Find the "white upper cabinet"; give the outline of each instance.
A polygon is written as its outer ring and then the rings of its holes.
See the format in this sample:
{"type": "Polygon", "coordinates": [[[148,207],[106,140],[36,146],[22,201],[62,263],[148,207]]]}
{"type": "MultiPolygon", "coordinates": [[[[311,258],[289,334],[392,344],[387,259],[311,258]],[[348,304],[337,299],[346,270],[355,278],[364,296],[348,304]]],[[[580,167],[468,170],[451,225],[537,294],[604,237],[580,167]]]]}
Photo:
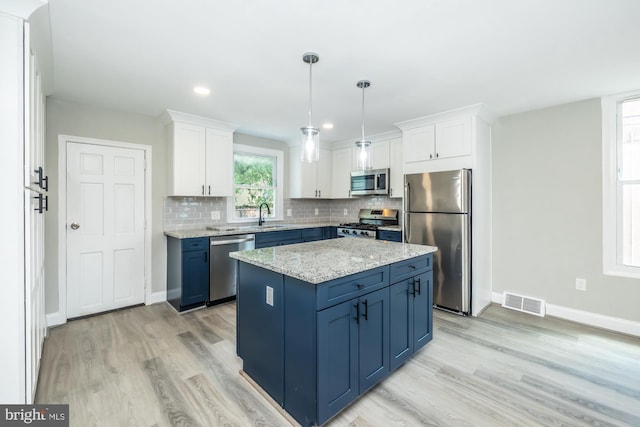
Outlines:
{"type": "Polygon", "coordinates": [[[435,124],[435,159],[462,156],[471,155],[471,116],[467,116],[459,119],[450,120],[435,124]]]}
{"type": "Polygon", "coordinates": [[[381,169],[390,167],[390,162],[389,141],[385,139],[384,141],[372,142],[371,148],[372,154],[372,169],[381,169]]]}
{"type": "Polygon", "coordinates": [[[233,178],[232,174],[233,158],[233,133],[236,127],[214,120],[172,111],[167,111],[171,120],[167,125],[167,196],[184,196],[227,197],[233,194],[233,178]]]}
{"type": "Polygon", "coordinates": [[[404,132],[402,137],[403,143],[404,173],[414,173],[465,168],[472,168],[474,163],[474,124],[483,110],[481,105],[472,106],[407,121],[395,124],[404,132]]]}
{"type": "Polygon", "coordinates": [[[390,177],[390,192],[389,196],[393,198],[402,198],[404,193],[403,156],[403,143],[402,138],[394,138],[389,141],[390,177]]]}
{"type": "Polygon", "coordinates": [[[406,162],[415,162],[432,160],[435,156],[435,125],[428,125],[410,129],[403,132],[403,140],[406,162]]]}
{"type": "Polygon", "coordinates": [[[291,147],[289,161],[290,165],[290,198],[331,198],[332,180],[331,182],[332,168],[332,155],[331,151],[324,149],[320,149],[319,162],[305,163],[301,162],[299,156],[299,147],[291,147]]]}
{"type": "Polygon", "coordinates": [[[206,166],[205,170],[206,186],[206,196],[212,196],[227,197],[233,195],[233,136],[229,132],[208,128],[206,130],[206,166]]]}
{"type": "Polygon", "coordinates": [[[331,193],[333,198],[338,199],[350,198],[350,176],[353,166],[353,149],[349,147],[332,151],[332,162],[331,193]]]}

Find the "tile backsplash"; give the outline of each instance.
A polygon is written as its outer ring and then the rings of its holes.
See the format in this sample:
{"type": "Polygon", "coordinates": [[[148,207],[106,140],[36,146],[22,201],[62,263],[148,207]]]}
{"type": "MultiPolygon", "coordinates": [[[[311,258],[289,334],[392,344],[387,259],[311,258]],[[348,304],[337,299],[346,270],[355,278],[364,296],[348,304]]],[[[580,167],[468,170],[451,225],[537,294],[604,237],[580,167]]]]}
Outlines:
{"type": "MultiPolygon", "coordinates": [[[[388,208],[402,210],[402,199],[385,197],[361,197],[349,199],[323,200],[317,199],[284,199],[283,223],[324,223],[331,222],[335,223],[354,222],[358,220],[358,213],[360,208],[388,208]],[[291,208],[291,216],[287,216],[287,210],[291,208]]],[[[227,223],[227,198],[197,197],[165,197],[164,202],[164,231],[171,231],[186,229],[195,229],[227,223]],[[212,214],[219,215],[219,219],[212,219],[212,214]]]]}

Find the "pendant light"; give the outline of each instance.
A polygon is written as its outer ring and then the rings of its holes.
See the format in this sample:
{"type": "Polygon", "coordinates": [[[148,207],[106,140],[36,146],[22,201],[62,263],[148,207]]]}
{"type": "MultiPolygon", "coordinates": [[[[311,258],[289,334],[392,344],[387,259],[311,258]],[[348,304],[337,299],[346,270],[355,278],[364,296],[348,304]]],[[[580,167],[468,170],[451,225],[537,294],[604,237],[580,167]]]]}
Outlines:
{"type": "Polygon", "coordinates": [[[312,52],[308,52],[303,55],[303,61],[309,64],[309,96],[308,113],[309,119],[308,126],[300,128],[302,133],[301,138],[301,145],[300,149],[301,155],[301,161],[306,162],[314,162],[319,160],[319,128],[312,126],[312,65],[320,60],[317,53],[312,52]]]}
{"type": "Polygon", "coordinates": [[[357,81],[357,87],[362,89],[362,124],[361,128],[362,132],[362,138],[355,143],[357,148],[356,152],[358,169],[363,170],[371,169],[372,154],[371,151],[371,141],[365,140],[364,111],[364,97],[365,89],[371,85],[370,81],[365,80],[357,81]]]}

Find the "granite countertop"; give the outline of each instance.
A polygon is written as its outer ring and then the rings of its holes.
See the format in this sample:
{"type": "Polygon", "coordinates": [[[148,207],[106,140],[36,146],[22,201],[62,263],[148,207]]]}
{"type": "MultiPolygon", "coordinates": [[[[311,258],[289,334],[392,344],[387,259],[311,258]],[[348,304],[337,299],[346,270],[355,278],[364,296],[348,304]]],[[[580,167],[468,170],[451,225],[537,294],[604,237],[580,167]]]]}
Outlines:
{"type": "Polygon", "coordinates": [[[386,265],[423,255],[437,251],[437,247],[402,243],[390,242],[371,239],[340,238],[244,251],[230,253],[230,257],[279,273],[311,283],[316,284],[386,265]]]}
{"type": "Polygon", "coordinates": [[[165,231],[164,234],[168,236],[180,239],[204,237],[221,236],[244,234],[252,234],[262,232],[280,231],[331,226],[339,225],[335,223],[320,223],[298,224],[290,224],[274,223],[266,222],[263,226],[251,225],[244,225],[226,224],[213,226],[209,228],[191,229],[187,230],[165,231]]]}

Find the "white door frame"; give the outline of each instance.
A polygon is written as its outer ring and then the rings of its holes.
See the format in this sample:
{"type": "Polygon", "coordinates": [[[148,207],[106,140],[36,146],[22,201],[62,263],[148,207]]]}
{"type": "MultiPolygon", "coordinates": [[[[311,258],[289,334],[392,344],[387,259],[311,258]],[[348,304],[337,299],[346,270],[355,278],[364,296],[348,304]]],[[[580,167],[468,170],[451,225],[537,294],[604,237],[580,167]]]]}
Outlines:
{"type": "Polygon", "coordinates": [[[152,205],[151,201],[152,189],[152,175],[151,171],[152,157],[152,147],[148,145],[136,144],[124,142],[66,135],[58,135],[58,142],[58,301],[58,314],[55,324],[65,323],[67,319],[66,301],[67,289],[67,256],[66,223],[67,210],[66,206],[67,196],[66,182],[67,178],[67,143],[79,143],[106,146],[110,147],[143,150],[145,155],[144,192],[145,220],[144,240],[145,244],[144,252],[145,298],[145,304],[152,303],[151,277],[151,253],[152,205]]]}

